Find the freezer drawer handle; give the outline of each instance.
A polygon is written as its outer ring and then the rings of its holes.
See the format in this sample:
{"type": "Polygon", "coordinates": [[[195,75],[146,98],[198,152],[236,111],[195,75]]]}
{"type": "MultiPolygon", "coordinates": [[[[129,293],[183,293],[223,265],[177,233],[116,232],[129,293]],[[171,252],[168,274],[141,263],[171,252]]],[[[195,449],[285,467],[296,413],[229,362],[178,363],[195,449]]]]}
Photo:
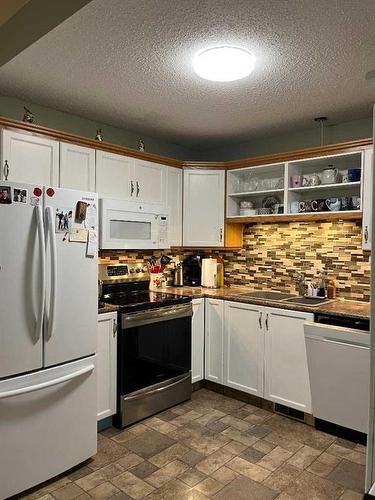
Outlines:
{"type": "Polygon", "coordinates": [[[326,337],[324,337],[323,341],[327,343],[333,344],[337,344],[345,346],[353,347],[357,347],[362,349],[369,350],[369,346],[355,342],[347,341],[343,341],[332,338],[326,337]]]}
{"type": "Polygon", "coordinates": [[[94,364],[91,364],[86,367],[71,373],[55,379],[28,387],[24,387],[7,391],[0,393],[0,400],[3,399],[33,392],[66,382],[81,376],[85,374],[93,371],[95,367],[94,364]]]}
{"type": "Polygon", "coordinates": [[[41,336],[43,321],[45,306],[45,288],[46,270],[45,247],[45,236],[42,210],[40,206],[36,206],[37,229],[38,233],[40,250],[41,266],[41,286],[40,297],[41,303],[38,317],[36,323],[36,330],[35,334],[36,340],[40,340],[41,336]]]}

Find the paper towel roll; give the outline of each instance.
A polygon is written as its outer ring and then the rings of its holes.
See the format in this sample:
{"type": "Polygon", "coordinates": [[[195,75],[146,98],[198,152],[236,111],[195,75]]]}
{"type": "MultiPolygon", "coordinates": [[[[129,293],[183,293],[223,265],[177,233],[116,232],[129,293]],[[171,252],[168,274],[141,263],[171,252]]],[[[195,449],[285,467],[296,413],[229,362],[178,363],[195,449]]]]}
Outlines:
{"type": "Polygon", "coordinates": [[[203,287],[212,288],[217,288],[217,263],[216,259],[210,258],[203,258],[202,261],[202,278],[201,283],[203,287]]]}

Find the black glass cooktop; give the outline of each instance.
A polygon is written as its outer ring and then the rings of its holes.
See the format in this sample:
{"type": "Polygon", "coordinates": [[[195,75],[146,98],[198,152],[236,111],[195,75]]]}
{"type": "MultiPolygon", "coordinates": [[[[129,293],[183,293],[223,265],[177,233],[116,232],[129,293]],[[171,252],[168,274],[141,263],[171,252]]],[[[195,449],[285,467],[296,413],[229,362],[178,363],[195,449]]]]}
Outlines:
{"type": "Polygon", "coordinates": [[[191,301],[191,297],[172,294],[161,292],[157,292],[141,290],[142,291],[128,292],[122,292],[108,293],[103,295],[101,301],[110,304],[120,306],[121,311],[128,311],[144,310],[153,308],[170,306],[189,302],[191,301]]]}

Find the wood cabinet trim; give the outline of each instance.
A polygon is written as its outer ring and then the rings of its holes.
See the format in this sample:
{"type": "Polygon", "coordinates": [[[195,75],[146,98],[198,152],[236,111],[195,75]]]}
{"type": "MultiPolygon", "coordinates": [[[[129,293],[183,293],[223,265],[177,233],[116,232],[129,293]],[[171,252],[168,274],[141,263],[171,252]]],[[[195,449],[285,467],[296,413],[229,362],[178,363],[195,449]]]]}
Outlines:
{"type": "Polygon", "coordinates": [[[81,136],[61,131],[38,125],[26,123],[0,116],[0,127],[10,129],[45,137],[51,138],[61,142],[65,142],[82,146],[135,158],[178,168],[182,168],[183,161],[150,153],[142,152],[127,147],[105,142],[101,142],[81,136]]]}
{"type": "Polygon", "coordinates": [[[2,116],[0,116],[0,127],[16,130],[35,135],[47,137],[61,142],[65,142],[85,147],[109,152],[178,168],[203,169],[232,169],[263,165],[267,164],[280,163],[306,158],[355,151],[372,145],[373,141],[369,138],[340,143],[295,150],[286,152],[252,157],[224,162],[183,161],[164,156],[151,153],[143,152],[123,146],[106,142],[101,142],[82,136],[34,124],[31,124],[2,116]]]}
{"type": "Polygon", "coordinates": [[[316,213],[301,213],[278,215],[260,215],[245,217],[234,217],[226,218],[226,223],[239,223],[243,224],[256,223],[266,223],[289,222],[304,222],[324,220],[324,221],[339,220],[353,220],[362,219],[362,211],[354,212],[346,212],[338,212],[332,213],[328,212],[316,213]]]}

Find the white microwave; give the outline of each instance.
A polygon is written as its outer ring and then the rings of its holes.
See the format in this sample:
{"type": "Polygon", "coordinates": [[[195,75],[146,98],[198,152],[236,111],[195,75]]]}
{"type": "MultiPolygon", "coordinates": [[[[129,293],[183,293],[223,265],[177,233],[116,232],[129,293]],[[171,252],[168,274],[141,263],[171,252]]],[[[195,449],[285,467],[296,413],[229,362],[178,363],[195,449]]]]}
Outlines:
{"type": "Polygon", "coordinates": [[[100,248],[117,250],[124,249],[159,249],[168,248],[169,244],[168,235],[168,215],[164,205],[159,205],[143,204],[113,199],[99,199],[100,215],[100,248]]]}

